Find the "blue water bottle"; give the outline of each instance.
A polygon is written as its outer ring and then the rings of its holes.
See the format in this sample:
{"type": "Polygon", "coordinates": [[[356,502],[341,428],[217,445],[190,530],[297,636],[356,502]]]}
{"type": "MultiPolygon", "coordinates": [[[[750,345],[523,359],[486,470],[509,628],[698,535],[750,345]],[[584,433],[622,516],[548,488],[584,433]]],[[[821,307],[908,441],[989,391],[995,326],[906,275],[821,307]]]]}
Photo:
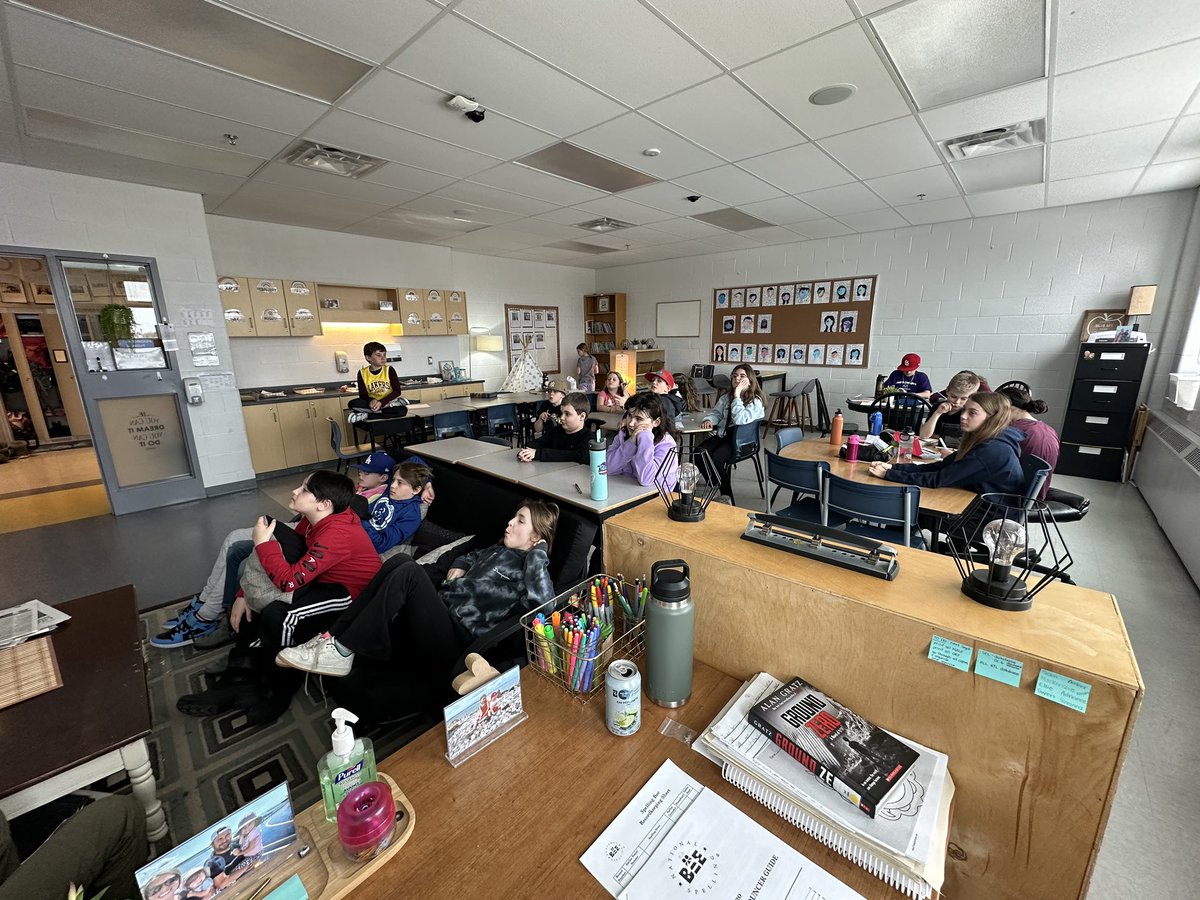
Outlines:
{"type": "Polygon", "coordinates": [[[883,419],[881,411],[875,411],[870,414],[869,419],[869,434],[873,436],[878,435],[882,432],[883,419]]]}
{"type": "Polygon", "coordinates": [[[594,440],[589,443],[589,459],[591,471],[591,489],[590,496],[592,500],[602,501],[607,499],[607,474],[606,455],[607,447],[606,442],[599,428],[595,434],[594,440]]]}

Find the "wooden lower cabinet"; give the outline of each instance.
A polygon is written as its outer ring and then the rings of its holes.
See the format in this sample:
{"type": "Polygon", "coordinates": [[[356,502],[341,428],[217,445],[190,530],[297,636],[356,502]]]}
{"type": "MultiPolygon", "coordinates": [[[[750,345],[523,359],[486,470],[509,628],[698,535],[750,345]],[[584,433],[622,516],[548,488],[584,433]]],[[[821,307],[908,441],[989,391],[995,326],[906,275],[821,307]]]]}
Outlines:
{"type": "Polygon", "coordinates": [[[243,406],[243,414],[254,471],[258,473],[273,471],[287,467],[282,435],[280,429],[276,405],[255,406],[243,406]]]}
{"type": "Polygon", "coordinates": [[[243,412],[254,471],[258,474],[333,460],[336,456],[331,445],[328,417],[333,417],[342,426],[343,444],[347,442],[344,409],[348,397],[330,397],[304,401],[296,401],[265,406],[245,406],[243,412]]]}

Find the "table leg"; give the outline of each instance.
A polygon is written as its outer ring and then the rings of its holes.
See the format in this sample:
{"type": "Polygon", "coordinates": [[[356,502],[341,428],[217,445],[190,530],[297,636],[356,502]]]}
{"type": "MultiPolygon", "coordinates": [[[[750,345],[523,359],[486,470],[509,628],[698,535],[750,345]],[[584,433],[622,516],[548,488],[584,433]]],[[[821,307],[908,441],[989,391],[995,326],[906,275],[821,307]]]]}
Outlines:
{"type": "Polygon", "coordinates": [[[150,841],[156,841],[166,836],[168,829],[161,803],[156,796],[156,783],[148,755],[148,749],[144,739],[140,739],[119,749],[120,755],[130,780],[133,795],[145,806],[147,819],[147,836],[150,841]]]}

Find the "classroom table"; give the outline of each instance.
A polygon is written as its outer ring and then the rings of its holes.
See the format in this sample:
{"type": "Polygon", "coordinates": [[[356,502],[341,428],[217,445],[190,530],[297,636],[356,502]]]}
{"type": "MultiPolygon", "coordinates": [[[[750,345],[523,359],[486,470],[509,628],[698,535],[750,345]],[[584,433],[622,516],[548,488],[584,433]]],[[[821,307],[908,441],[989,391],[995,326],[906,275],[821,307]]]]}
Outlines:
{"type": "Polygon", "coordinates": [[[457,402],[453,400],[439,400],[410,404],[407,415],[398,417],[380,416],[371,416],[353,423],[355,430],[364,432],[368,435],[372,451],[376,450],[376,438],[408,431],[412,426],[407,427],[401,424],[406,419],[412,420],[416,419],[429,420],[430,428],[437,428],[437,417],[449,415],[460,415],[465,412],[469,413],[470,409],[457,402]]]}
{"type": "Polygon", "coordinates": [[[698,661],[694,666],[693,697],[684,707],[670,710],[655,706],[643,694],[641,727],[633,736],[616,737],[604,728],[605,699],[601,690],[585,706],[527,666],[521,673],[522,699],[529,719],[455,769],[446,761],[446,730],[437,726],[378,764],[379,771],[392,777],[414,806],[416,825],[407,843],[380,871],[355,888],[354,900],[388,900],[411,897],[514,897],[609,898],[608,893],[577,860],[668,757],[694,778],[870,900],[899,900],[902,895],[785,821],[723,779],[717,766],[683,743],[658,733],[667,718],[699,731],[707,726],[742,682],[698,661]]]}
{"type": "MultiPolygon", "coordinates": [[[[497,446],[498,453],[469,457],[456,461],[460,466],[482,472],[508,482],[525,485],[530,483],[540,476],[559,470],[571,469],[581,471],[586,479],[588,469],[575,462],[552,462],[537,460],[530,462],[523,462],[517,458],[517,450],[497,446]]],[[[419,453],[421,447],[413,447],[411,451],[419,453]]]]}
{"type": "Polygon", "coordinates": [[[457,463],[465,459],[499,453],[512,453],[512,449],[493,443],[459,436],[428,442],[406,448],[407,452],[449,463],[457,463]]]}
{"type": "MultiPolygon", "coordinates": [[[[837,457],[840,447],[832,445],[825,439],[817,437],[793,443],[784,447],[780,455],[792,459],[829,461],[832,474],[861,483],[878,485],[895,484],[873,476],[869,472],[869,463],[861,462],[850,463],[837,457]]],[[[920,487],[920,508],[924,512],[940,516],[959,515],[977,495],[973,492],[963,488],[951,487],[940,488],[920,487]]]]}
{"type": "Polygon", "coordinates": [[[590,468],[574,465],[570,469],[562,469],[538,475],[520,483],[560,502],[564,502],[596,514],[603,518],[621,509],[640,503],[657,495],[657,490],[653,485],[643,486],[630,476],[607,476],[607,499],[598,501],[590,498],[590,468]]]}

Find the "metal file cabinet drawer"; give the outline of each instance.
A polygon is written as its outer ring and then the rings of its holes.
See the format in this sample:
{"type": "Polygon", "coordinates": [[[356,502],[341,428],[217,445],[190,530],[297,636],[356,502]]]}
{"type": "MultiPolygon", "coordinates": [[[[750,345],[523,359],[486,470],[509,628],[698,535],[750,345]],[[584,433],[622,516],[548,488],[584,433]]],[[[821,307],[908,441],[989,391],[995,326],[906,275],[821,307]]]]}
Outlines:
{"type": "Polygon", "coordinates": [[[1136,407],[1140,381],[1110,381],[1076,380],[1067,408],[1072,411],[1091,411],[1110,412],[1114,414],[1131,413],[1136,407]]]}
{"type": "Polygon", "coordinates": [[[1081,346],[1075,372],[1075,379],[1103,380],[1107,379],[1140,381],[1148,358],[1150,344],[1085,343],[1081,346]]]}
{"type": "Polygon", "coordinates": [[[1123,412],[1085,411],[1073,410],[1066,413],[1062,433],[1062,440],[1078,443],[1114,447],[1123,447],[1127,445],[1132,421],[1132,414],[1123,412]]]}
{"type": "Polygon", "coordinates": [[[1055,474],[1078,476],[1119,482],[1122,478],[1126,451],[1121,447],[1105,447],[1072,443],[1063,441],[1060,446],[1060,455],[1054,470],[1055,474]]]}

